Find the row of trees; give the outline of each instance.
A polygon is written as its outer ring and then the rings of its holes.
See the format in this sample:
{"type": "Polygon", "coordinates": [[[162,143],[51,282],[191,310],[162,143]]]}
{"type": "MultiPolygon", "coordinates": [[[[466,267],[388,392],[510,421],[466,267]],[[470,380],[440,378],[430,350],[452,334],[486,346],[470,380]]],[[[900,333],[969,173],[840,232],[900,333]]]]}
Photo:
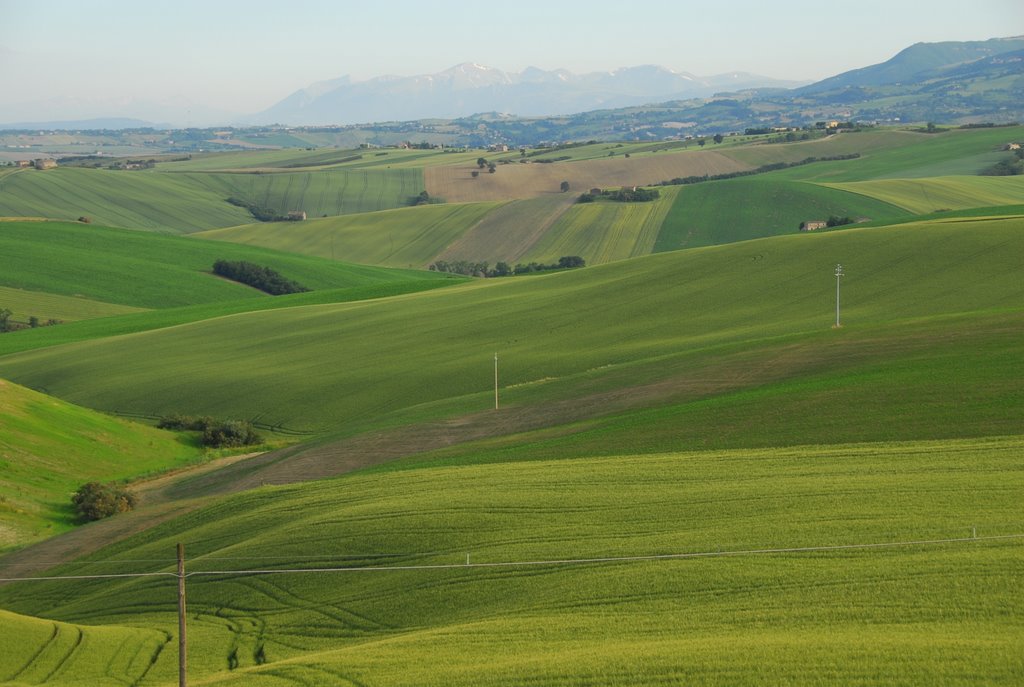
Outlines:
{"type": "Polygon", "coordinates": [[[13,311],[7,308],[0,308],[0,333],[12,332],[21,329],[56,325],[61,323],[61,321],[53,318],[47,319],[45,322],[36,316],[30,316],[27,323],[17,322],[11,319],[13,315],[13,311]]]}
{"type": "Polygon", "coordinates": [[[447,261],[441,260],[431,264],[428,269],[433,271],[485,278],[502,277],[531,273],[549,270],[559,270],[576,268],[585,266],[585,260],[579,256],[562,256],[557,263],[547,264],[533,262],[526,264],[520,263],[511,268],[507,262],[498,261],[492,269],[487,261],[479,262],[463,260],[447,261]]]}
{"type": "Polygon", "coordinates": [[[259,444],[263,441],[251,422],[242,420],[217,420],[210,417],[198,417],[173,415],[161,419],[158,424],[158,428],[182,431],[194,431],[201,432],[201,442],[203,446],[212,448],[239,447],[259,444]]]}
{"type": "Polygon", "coordinates": [[[310,290],[294,281],[288,279],[271,268],[244,261],[228,261],[220,259],[213,264],[213,272],[219,276],[257,288],[271,295],[281,295],[293,293],[306,292],[310,290]]]}
{"type": "Polygon", "coordinates": [[[856,159],[860,157],[859,153],[821,157],[809,157],[799,161],[787,163],[781,162],[763,165],[753,170],[711,175],[679,177],[666,181],[662,181],[657,184],[662,186],[695,184],[710,181],[723,180],[760,174],[818,162],[856,159]]]}
{"type": "Polygon", "coordinates": [[[230,197],[226,199],[230,204],[247,209],[256,220],[263,222],[288,221],[300,221],[303,217],[302,213],[288,213],[282,214],[273,209],[263,207],[236,197],[230,197]]]}
{"type": "Polygon", "coordinates": [[[592,189],[588,192],[580,195],[577,202],[583,203],[592,202],[599,198],[605,199],[617,202],[649,202],[655,200],[660,197],[660,192],[656,189],[651,189],[640,187],[624,187],[615,191],[598,189],[592,189]]]}

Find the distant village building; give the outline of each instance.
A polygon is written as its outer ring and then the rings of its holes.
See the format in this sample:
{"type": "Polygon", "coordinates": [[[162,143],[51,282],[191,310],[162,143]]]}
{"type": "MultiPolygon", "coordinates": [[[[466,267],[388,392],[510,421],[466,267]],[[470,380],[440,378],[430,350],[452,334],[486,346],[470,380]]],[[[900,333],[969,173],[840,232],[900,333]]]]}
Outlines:
{"type": "Polygon", "coordinates": [[[20,168],[27,168],[33,165],[32,161],[28,160],[18,160],[15,165],[20,168]]]}
{"type": "Polygon", "coordinates": [[[821,220],[809,220],[801,223],[800,228],[799,226],[800,231],[814,231],[818,229],[827,227],[827,221],[821,220]]]}
{"type": "Polygon", "coordinates": [[[35,159],[34,164],[35,168],[39,170],[43,170],[55,168],[58,166],[57,161],[53,159],[35,159]]]}
{"type": "Polygon", "coordinates": [[[300,210],[295,211],[289,211],[287,215],[288,220],[293,221],[303,221],[307,219],[307,212],[300,210]]]}
{"type": "Polygon", "coordinates": [[[508,152],[509,148],[508,144],[494,144],[489,146],[489,150],[493,152],[508,152]]]}
{"type": "Polygon", "coordinates": [[[1021,149],[1021,143],[1011,142],[1006,145],[1005,150],[1012,151],[1021,149]]]}

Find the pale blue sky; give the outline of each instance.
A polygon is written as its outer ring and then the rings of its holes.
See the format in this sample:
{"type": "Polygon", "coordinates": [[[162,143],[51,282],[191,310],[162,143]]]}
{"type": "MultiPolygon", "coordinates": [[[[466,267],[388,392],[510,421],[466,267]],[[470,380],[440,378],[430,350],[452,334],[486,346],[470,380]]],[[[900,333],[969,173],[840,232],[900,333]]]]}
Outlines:
{"type": "Polygon", "coordinates": [[[654,63],[701,76],[745,70],[777,78],[812,80],[883,61],[915,42],[986,39],[1024,34],[1024,3],[1019,0],[929,0],[925,2],[860,0],[850,3],[744,0],[722,3],[650,0],[634,3],[518,0],[342,2],[291,0],[284,2],[217,0],[0,0],[0,122],[22,118],[25,104],[48,100],[53,120],[63,118],[84,103],[121,104],[127,112],[133,102],[149,100],[236,113],[256,112],[312,82],[348,75],[360,80],[387,73],[407,75],[440,71],[461,62],[476,62],[514,72],[529,66],[583,72],[654,63]]]}

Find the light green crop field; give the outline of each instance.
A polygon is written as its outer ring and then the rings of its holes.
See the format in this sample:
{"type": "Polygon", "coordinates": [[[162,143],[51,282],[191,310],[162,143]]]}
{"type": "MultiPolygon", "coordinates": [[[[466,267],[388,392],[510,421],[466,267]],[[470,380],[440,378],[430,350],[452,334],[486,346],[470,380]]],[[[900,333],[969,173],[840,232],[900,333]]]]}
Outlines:
{"type": "MultiPolygon", "coordinates": [[[[422,169],[389,170],[339,169],[311,172],[296,171],[264,174],[256,173],[233,174],[221,173],[186,173],[167,175],[208,189],[223,198],[235,197],[278,212],[305,211],[310,218],[325,216],[378,211],[408,205],[409,199],[424,191],[422,169]]],[[[247,219],[232,224],[250,223],[253,219],[246,213],[247,219]]],[[[208,224],[205,228],[225,225],[208,224]]]]}
{"type": "Polygon", "coordinates": [[[771,176],[744,178],[690,185],[682,187],[664,221],[653,248],[660,251],[737,242],[761,237],[798,233],[801,222],[809,220],[825,221],[831,216],[872,219],[883,222],[909,216],[909,212],[893,204],[858,193],[852,188],[842,187],[837,190],[806,182],[777,180],[771,176]]]}
{"type": "Polygon", "coordinates": [[[350,302],[386,298],[451,286],[470,279],[459,275],[422,273],[425,278],[395,280],[337,289],[325,289],[302,293],[265,298],[224,301],[146,311],[122,316],[68,323],[57,327],[44,327],[20,331],[15,335],[0,337],[0,355],[75,342],[147,331],[242,313],[281,309],[300,306],[350,302]]]}
{"type": "Polygon", "coordinates": [[[651,202],[634,203],[600,202],[576,204],[559,218],[544,235],[523,257],[523,262],[532,261],[547,263],[556,262],[562,256],[579,255],[590,264],[599,264],[648,254],[652,252],[663,222],[673,205],[678,189],[670,188],[661,192],[661,198],[651,202]]]}
{"type": "Polygon", "coordinates": [[[0,179],[0,215],[38,217],[73,220],[86,215],[96,224],[165,232],[184,233],[209,228],[236,225],[251,221],[251,215],[244,209],[225,202],[225,197],[206,185],[178,175],[166,175],[143,172],[117,171],[75,168],[58,168],[45,171],[30,170],[0,179]]]}
{"type": "MultiPolygon", "coordinates": [[[[184,542],[188,563],[189,670],[192,683],[208,685],[651,685],[1016,684],[1024,665],[1024,593],[1021,503],[1024,492],[1020,437],[960,441],[869,444],[649,455],[392,471],[240,494],[59,569],[59,573],[170,572],[176,543],[184,542]],[[356,568],[347,572],[283,572],[290,568],[356,568]],[[244,574],[244,570],[281,571],[275,574],[244,574]]],[[[176,637],[175,582],[171,576],[128,579],[27,582],[0,588],[0,602],[11,611],[88,625],[139,628],[136,642],[156,630],[176,637]]],[[[14,650],[0,653],[0,676],[35,669],[44,635],[7,640],[14,650]]],[[[143,685],[175,685],[177,660],[173,640],[143,677],[124,666],[117,677],[143,685]]],[[[71,665],[45,684],[76,684],[71,665]]]]}
{"type": "Polygon", "coordinates": [[[12,658],[0,670],[0,679],[5,685],[74,684],[102,687],[120,687],[128,681],[143,678],[168,644],[169,636],[164,632],[132,628],[110,627],[89,627],[23,616],[0,610],[0,625],[5,629],[0,635],[0,654],[12,658]]]}
{"type": "MultiPolygon", "coordinates": [[[[873,136],[878,145],[868,145],[860,159],[818,163],[773,173],[781,178],[800,179],[819,182],[845,182],[877,179],[918,178],[957,175],[976,175],[1008,154],[1000,151],[1007,143],[1024,138],[1024,127],[1001,127],[988,129],[957,130],[936,134],[916,134],[892,131],[866,133],[840,134],[827,140],[835,139],[851,152],[857,152],[854,139],[860,136],[873,136]]],[[[750,155],[743,149],[738,148],[727,151],[731,155],[750,155]]],[[[820,157],[827,155],[822,148],[820,157]]]]}
{"type": "Polygon", "coordinates": [[[75,524],[69,495],[85,482],[121,480],[191,463],[201,459],[201,449],[181,443],[174,434],[114,418],[66,403],[0,379],[0,536],[0,551],[49,537],[69,529],[75,524]]]}
{"type": "Polygon", "coordinates": [[[66,322],[138,312],[143,309],[130,306],[107,303],[80,297],[62,296],[41,292],[0,286],[0,308],[7,308],[13,312],[12,320],[27,323],[30,317],[35,316],[42,322],[52,319],[66,322]]]}
{"type": "Polygon", "coordinates": [[[944,210],[991,206],[1020,204],[1024,199],[1024,177],[1018,176],[999,177],[989,176],[959,176],[928,179],[916,179],[852,182],[828,186],[871,197],[916,213],[921,214],[944,210]]]}
{"type": "Polygon", "coordinates": [[[298,222],[262,223],[206,232],[197,235],[201,238],[267,247],[272,249],[357,263],[392,267],[425,268],[435,257],[496,207],[496,203],[430,205],[298,222]]]}
{"type": "MultiPolygon", "coordinates": [[[[887,360],[889,339],[917,335],[918,347],[905,347],[892,364],[922,371],[921,382],[955,378],[973,384],[990,402],[972,409],[974,430],[1006,428],[1020,408],[1013,376],[973,378],[972,368],[958,369],[955,356],[928,358],[927,340],[943,334],[941,316],[965,316],[947,323],[952,340],[975,331],[997,351],[990,362],[1016,369],[1022,362],[1019,339],[1004,340],[996,323],[981,325],[971,318],[1006,310],[1012,333],[1020,327],[1019,306],[1023,292],[1018,257],[1024,249],[1020,217],[998,220],[951,221],[784,237],[664,254],[542,277],[495,279],[382,301],[305,307],[238,315],[159,330],[0,357],[0,375],[87,407],[153,415],[179,412],[253,418],[295,429],[340,432],[387,422],[389,415],[408,413],[431,420],[488,408],[493,352],[502,352],[502,378],[510,406],[576,398],[582,394],[677,378],[684,387],[732,346],[765,352],[737,377],[727,370],[714,372],[736,389],[755,388],[781,369],[793,382],[822,371],[887,360]],[[834,312],[834,265],[846,266],[844,309],[847,327],[834,334],[836,344],[778,367],[787,343],[815,342],[814,336],[828,335],[834,312]]],[[[892,438],[926,438],[943,429],[947,414],[926,414],[892,438]]],[[[877,380],[880,398],[907,405],[916,388],[877,380]]]]}
{"type": "Polygon", "coordinates": [[[4,269],[0,274],[0,285],[67,296],[78,296],[110,303],[149,308],[162,308],[216,301],[271,298],[256,289],[214,276],[211,267],[217,259],[243,260],[270,267],[311,289],[351,287],[395,281],[424,279],[430,277],[421,272],[337,263],[333,261],[222,242],[202,241],[182,237],[72,223],[50,222],[2,222],[0,226],[0,251],[4,256],[4,269]]]}

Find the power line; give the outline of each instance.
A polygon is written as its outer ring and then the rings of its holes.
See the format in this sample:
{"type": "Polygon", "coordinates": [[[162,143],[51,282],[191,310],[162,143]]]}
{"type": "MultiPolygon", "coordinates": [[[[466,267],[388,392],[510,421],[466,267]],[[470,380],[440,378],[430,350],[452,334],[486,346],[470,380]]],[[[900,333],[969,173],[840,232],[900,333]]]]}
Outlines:
{"type": "MultiPolygon", "coordinates": [[[[385,572],[394,571],[427,571],[484,568],[510,568],[548,566],[563,566],[614,563],[622,563],[746,556],[845,551],[978,542],[1019,539],[1024,539],[1024,533],[1014,534],[916,540],[794,547],[747,549],[666,554],[650,554],[626,556],[486,562],[477,563],[426,564],[398,566],[360,566],[192,571],[184,573],[183,578],[206,576],[312,573],[385,572]]],[[[164,576],[178,578],[178,572],[141,572],[134,573],[8,578],[0,578],[0,582],[73,580],[164,576]]]]}

